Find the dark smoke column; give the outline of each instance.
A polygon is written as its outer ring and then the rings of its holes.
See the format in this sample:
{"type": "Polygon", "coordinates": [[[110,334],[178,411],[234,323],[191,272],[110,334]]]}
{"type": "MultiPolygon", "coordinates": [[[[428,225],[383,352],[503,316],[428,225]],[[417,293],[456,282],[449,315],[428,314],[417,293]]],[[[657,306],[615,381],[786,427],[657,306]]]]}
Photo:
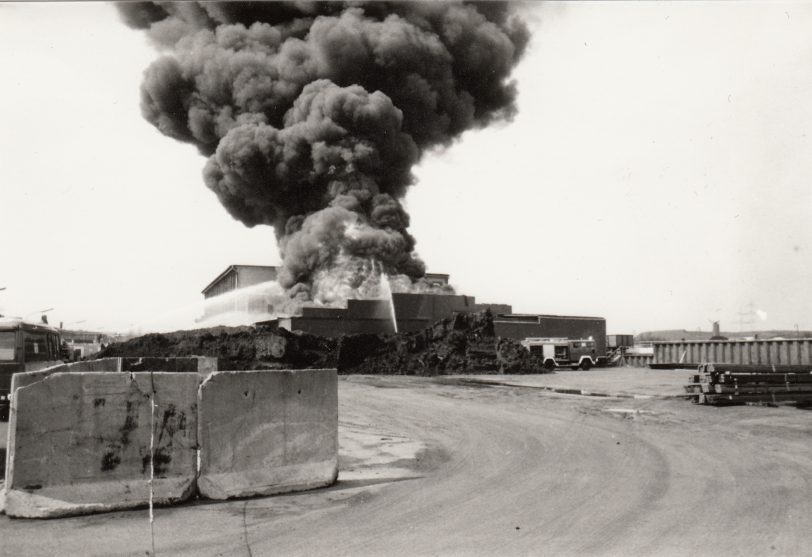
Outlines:
{"type": "Polygon", "coordinates": [[[142,87],[142,111],[146,119],[167,136],[195,145],[208,159],[203,172],[206,183],[232,215],[248,226],[266,224],[275,228],[283,261],[280,282],[292,296],[326,302],[361,295],[381,272],[417,280],[425,274],[424,263],[414,254],[415,240],[408,232],[409,218],[400,201],[413,180],[411,169],[426,149],[447,145],[466,130],[514,115],[515,85],[508,77],[526,47],[528,31],[506,2],[291,2],[261,3],[125,3],[117,6],[128,25],[145,30],[164,54],[146,70],[142,87]]]}

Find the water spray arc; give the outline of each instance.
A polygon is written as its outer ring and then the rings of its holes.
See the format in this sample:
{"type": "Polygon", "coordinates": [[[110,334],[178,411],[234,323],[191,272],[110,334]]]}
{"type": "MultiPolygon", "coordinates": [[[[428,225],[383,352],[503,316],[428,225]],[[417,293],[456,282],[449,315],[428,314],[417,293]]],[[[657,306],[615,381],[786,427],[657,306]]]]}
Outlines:
{"type": "Polygon", "coordinates": [[[381,273],[381,293],[384,299],[388,299],[390,312],[390,316],[392,320],[394,331],[395,334],[399,333],[398,328],[393,292],[388,277],[385,273],[381,273]]]}

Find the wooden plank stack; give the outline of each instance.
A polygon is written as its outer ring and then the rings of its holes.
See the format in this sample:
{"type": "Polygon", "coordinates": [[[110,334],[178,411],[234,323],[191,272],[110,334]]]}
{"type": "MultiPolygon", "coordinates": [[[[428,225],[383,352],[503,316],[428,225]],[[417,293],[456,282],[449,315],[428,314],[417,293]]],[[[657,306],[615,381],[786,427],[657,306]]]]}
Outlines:
{"type": "Polygon", "coordinates": [[[691,376],[691,383],[684,387],[695,403],[711,405],[729,405],[753,403],[758,404],[774,404],[783,403],[812,404],[812,366],[792,365],[757,365],[710,363],[698,365],[698,374],[691,376]]]}

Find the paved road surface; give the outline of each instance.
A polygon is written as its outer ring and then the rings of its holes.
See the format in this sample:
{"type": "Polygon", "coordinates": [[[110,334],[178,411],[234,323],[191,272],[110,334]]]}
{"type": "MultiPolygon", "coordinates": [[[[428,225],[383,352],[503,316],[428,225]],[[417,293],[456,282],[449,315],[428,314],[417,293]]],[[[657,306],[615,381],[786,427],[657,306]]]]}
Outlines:
{"type": "Polygon", "coordinates": [[[474,381],[481,381],[523,385],[554,390],[559,389],[579,389],[592,393],[618,395],[622,397],[642,397],[653,396],[662,397],[685,396],[684,385],[688,382],[688,378],[697,371],[675,370],[651,370],[647,368],[616,368],[592,369],[588,371],[576,370],[572,371],[568,370],[559,371],[553,374],[529,375],[471,375],[466,377],[474,381]]]}
{"type": "MultiPolygon", "coordinates": [[[[707,408],[679,400],[631,400],[561,395],[536,389],[440,384],[423,378],[353,378],[340,381],[342,475],[337,487],[310,493],[159,509],[156,514],[155,543],[157,555],[803,555],[812,547],[812,413],[794,408],[707,408]]],[[[48,521],[21,521],[0,517],[0,555],[145,555],[151,546],[146,512],[142,510],[48,521]]]]}

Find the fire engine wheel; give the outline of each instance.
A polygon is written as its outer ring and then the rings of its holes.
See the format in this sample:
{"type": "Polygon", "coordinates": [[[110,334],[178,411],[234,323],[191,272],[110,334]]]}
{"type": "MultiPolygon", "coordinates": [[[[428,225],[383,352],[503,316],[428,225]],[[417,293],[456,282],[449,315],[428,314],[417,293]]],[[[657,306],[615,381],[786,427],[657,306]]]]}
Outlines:
{"type": "Polygon", "coordinates": [[[585,370],[589,370],[592,366],[592,362],[588,359],[584,359],[580,364],[580,369],[585,370]]]}
{"type": "Polygon", "coordinates": [[[544,363],[544,368],[551,371],[552,370],[555,368],[555,363],[551,360],[546,360],[544,363]]]}

